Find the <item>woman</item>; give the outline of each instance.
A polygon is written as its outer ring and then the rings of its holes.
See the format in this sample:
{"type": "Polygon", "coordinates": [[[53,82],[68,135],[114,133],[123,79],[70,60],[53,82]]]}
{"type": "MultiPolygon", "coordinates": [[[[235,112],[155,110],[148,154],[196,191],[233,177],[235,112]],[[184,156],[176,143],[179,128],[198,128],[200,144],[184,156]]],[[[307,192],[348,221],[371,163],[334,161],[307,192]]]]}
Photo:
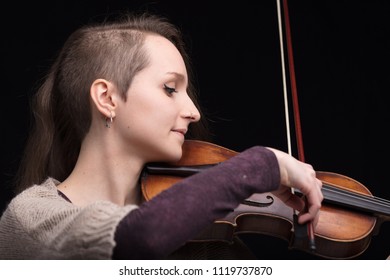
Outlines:
{"type": "Polygon", "coordinates": [[[175,162],[181,158],[184,139],[189,136],[189,126],[194,138],[202,131],[201,116],[191,84],[190,65],[179,30],[162,18],[152,15],[126,16],[118,21],[82,27],[71,35],[63,47],[36,96],[34,111],[36,123],[28,143],[18,176],[20,192],[10,203],[0,220],[0,257],[7,259],[125,259],[202,258],[250,258],[249,252],[239,244],[211,247],[184,245],[217,219],[226,216],[251,194],[271,191],[288,205],[302,212],[299,217],[299,223],[316,222],[322,199],[321,184],[310,165],[299,161],[281,151],[259,146],[253,147],[214,167],[178,182],[149,201],[143,203],[138,180],[146,163],[154,162],[175,162]],[[291,187],[299,189],[307,198],[307,212],[302,211],[305,207],[304,201],[291,193],[291,187]]]}

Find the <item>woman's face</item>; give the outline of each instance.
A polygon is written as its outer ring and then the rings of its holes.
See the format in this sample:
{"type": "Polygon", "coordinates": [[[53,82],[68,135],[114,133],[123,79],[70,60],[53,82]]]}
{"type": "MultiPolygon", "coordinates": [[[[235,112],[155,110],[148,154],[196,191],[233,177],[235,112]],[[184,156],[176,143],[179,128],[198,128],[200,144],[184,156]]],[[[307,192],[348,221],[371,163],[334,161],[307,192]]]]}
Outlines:
{"type": "Polygon", "coordinates": [[[135,76],[127,94],[126,102],[122,101],[117,109],[113,127],[117,130],[119,137],[119,145],[123,145],[122,151],[127,150],[133,156],[137,156],[143,162],[161,161],[178,161],[182,155],[182,146],[189,123],[199,121],[201,115],[187,94],[187,88],[188,80],[186,68],[182,57],[174,45],[162,36],[148,35],[145,42],[145,47],[149,57],[149,65],[135,76]]]}

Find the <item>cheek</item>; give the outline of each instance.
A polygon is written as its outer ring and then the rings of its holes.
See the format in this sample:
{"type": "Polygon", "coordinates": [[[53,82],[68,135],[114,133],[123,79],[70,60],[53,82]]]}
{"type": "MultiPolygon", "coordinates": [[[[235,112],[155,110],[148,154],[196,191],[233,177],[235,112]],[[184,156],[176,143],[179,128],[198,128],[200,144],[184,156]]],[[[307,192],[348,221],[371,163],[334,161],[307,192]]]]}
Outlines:
{"type": "Polygon", "coordinates": [[[174,125],[177,115],[177,111],[173,105],[166,101],[162,98],[144,98],[140,100],[135,99],[135,100],[128,99],[129,104],[119,113],[122,115],[117,117],[121,119],[121,126],[127,129],[132,130],[140,130],[144,131],[164,129],[170,128],[174,125]]]}

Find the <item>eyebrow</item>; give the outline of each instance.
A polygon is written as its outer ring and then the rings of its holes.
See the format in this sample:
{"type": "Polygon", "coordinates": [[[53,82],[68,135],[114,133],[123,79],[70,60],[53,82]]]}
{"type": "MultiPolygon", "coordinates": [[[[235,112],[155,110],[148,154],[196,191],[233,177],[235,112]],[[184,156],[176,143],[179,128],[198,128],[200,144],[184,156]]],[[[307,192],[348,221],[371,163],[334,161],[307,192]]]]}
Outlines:
{"type": "Polygon", "coordinates": [[[184,75],[177,72],[168,72],[165,74],[175,76],[176,78],[182,81],[185,81],[186,79],[184,75]]]}

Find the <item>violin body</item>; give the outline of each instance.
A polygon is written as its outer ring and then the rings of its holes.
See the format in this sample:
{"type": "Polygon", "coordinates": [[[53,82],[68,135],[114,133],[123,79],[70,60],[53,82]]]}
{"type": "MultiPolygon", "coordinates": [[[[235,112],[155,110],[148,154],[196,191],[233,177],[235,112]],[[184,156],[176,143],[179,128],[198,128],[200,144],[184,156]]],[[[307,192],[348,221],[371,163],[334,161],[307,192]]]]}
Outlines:
{"type": "MultiPolygon", "coordinates": [[[[315,230],[317,248],[323,257],[340,258],[351,258],[356,257],[365,251],[368,247],[377,222],[377,218],[373,213],[360,211],[352,209],[353,204],[349,207],[346,205],[338,205],[327,200],[324,194],[325,200],[320,210],[319,220],[315,230]]],[[[317,176],[323,183],[332,184],[337,188],[344,189],[351,193],[356,193],[372,197],[371,193],[365,186],[350,178],[339,174],[328,172],[317,172],[317,176]]]]}
{"type": "MultiPolygon", "coordinates": [[[[273,236],[287,241],[290,248],[302,250],[328,259],[347,259],[356,257],[363,253],[368,247],[375,229],[379,224],[377,219],[388,220],[390,216],[390,205],[387,201],[375,198],[365,186],[346,176],[330,172],[317,172],[317,178],[323,182],[324,201],[319,214],[319,220],[314,231],[315,235],[316,251],[312,252],[306,242],[302,242],[302,227],[295,222],[293,209],[287,206],[271,193],[254,194],[243,202],[231,213],[222,219],[215,221],[213,225],[202,232],[194,241],[232,241],[235,234],[246,233],[255,233],[273,236]]],[[[205,168],[209,168],[236,155],[235,151],[207,142],[195,140],[186,140],[183,146],[183,155],[180,161],[170,164],[157,165],[146,170],[141,179],[142,192],[145,200],[149,200],[185,177],[198,172],[205,168]]]]}

